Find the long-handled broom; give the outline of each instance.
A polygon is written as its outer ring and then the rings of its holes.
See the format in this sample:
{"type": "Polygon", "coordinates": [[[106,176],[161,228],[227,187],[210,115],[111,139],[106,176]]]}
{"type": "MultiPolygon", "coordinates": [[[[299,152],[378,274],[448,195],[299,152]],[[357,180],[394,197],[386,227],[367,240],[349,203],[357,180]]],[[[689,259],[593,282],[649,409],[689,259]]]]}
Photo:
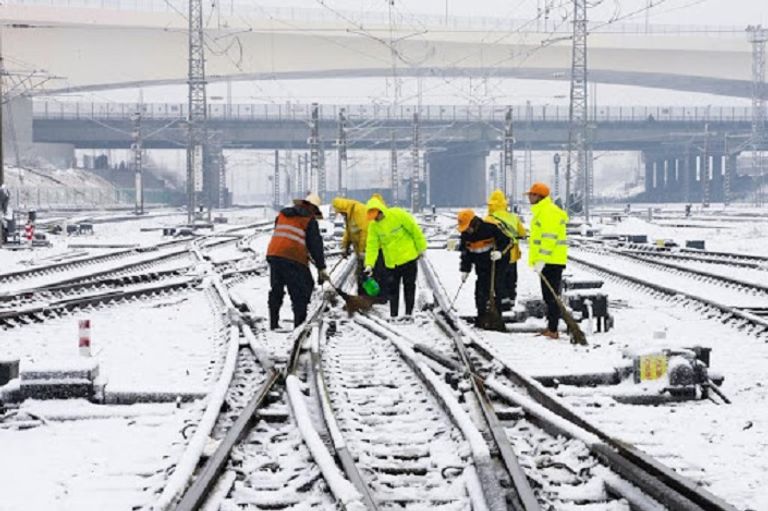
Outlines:
{"type": "Polygon", "coordinates": [[[567,309],[555,291],[551,284],[542,272],[538,272],[541,279],[549,290],[556,301],[564,321],[566,323],[572,344],[587,345],[586,337],[579,325],[567,309]]]}

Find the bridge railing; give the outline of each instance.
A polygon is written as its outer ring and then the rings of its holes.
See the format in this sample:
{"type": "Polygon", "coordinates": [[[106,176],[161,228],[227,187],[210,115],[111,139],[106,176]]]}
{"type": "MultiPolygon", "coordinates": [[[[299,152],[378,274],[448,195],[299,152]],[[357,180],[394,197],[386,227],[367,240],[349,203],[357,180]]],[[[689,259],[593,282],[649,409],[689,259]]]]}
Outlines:
{"type": "MultiPolygon", "coordinates": [[[[327,121],[337,120],[342,109],[350,121],[412,122],[414,113],[418,113],[421,121],[432,122],[504,122],[508,106],[482,105],[396,105],[364,105],[320,105],[320,119],[327,121]]],[[[598,123],[615,122],[743,122],[752,120],[751,106],[716,106],[694,107],[656,106],[600,106],[591,110],[589,121],[598,123]]],[[[182,103],[92,103],[33,101],[33,116],[39,119],[66,119],[127,120],[140,111],[143,118],[171,121],[175,119],[182,121],[187,118],[187,105],[182,103]]],[[[307,121],[310,117],[312,106],[308,104],[235,104],[213,103],[208,105],[208,117],[215,120],[240,121],[262,120],[267,121],[307,121]]],[[[568,122],[569,108],[565,105],[517,105],[511,107],[514,122],[518,126],[536,122],[568,122]]]]}
{"type": "MultiPolygon", "coordinates": [[[[298,7],[263,6],[256,2],[244,0],[225,0],[214,4],[218,15],[239,18],[243,15],[248,15],[255,21],[259,19],[269,19],[316,23],[339,23],[348,24],[352,20],[357,23],[389,25],[389,17],[387,12],[371,10],[360,11],[298,7]]],[[[555,20],[560,17],[553,14],[551,20],[541,17],[535,20],[500,16],[446,16],[438,14],[418,13],[409,14],[395,13],[395,24],[403,26],[414,25],[430,27],[508,31],[521,31],[547,33],[572,33],[572,24],[555,20]]],[[[14,5],[102,9],[145,12],[185,12],[189,9],[187,0],[5,0],[2,5],[14,5]]],[[[589,31],[609,33],[694,34],[723,37],[733,36],[743,38],[745,27],[701,25],[626,23],[609,23],[602,21],[590,21],[589,31]]]]}

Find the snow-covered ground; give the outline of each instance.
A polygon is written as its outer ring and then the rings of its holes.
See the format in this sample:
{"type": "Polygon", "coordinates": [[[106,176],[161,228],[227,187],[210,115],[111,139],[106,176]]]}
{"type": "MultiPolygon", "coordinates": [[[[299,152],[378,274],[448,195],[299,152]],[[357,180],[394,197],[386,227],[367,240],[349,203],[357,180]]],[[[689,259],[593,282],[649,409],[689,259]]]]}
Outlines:
{"type": "MultiPolygon", "coordinates": [[[[721,323],[718,318],[706,318],[695,308],[608,280],[602,289],[609,294],[616,327],[609,332],[591,335],[588,347],[571,346],[565,338],[553,342],[529,333],[482,333],[513,366],[530,375],[552,375],[608,371],[623,363],[622,352],[658,346],[683,347],[699,344],[712,347],[712,369],[726,377],[722,390],[734,402],[729,406],[706,401],[654,406],[619,405],[602,389],[580,389],[560,385],[559,391],[571,404],[611,433],[634,443],[683,473],[708,485],[711,491],[742,509],[768,509],[768,498],[762,488],[768,468],[768,385],[768,346],[752,334],[721,323]]],[[[0,425],[0,452],[15,462],[0,465],[4,499],[0,509],[126,509],[147,504],[164,479],[168,464],[183,448],[182,428],[195,412],[195,407],[161,404],[122,406],[95,405],[81,401],[25,402],[18,412],[46,420],[29,429],[18,430],[0,425]]],[[[210,389],[212,360],[219,357],[217,316],[203,290],[191,291],[103,308],[0,332],[0,356],[16,355],[26,364],[65,364],[77,355],[77,319],[86,314],[93,322],[94,350],[103,374],[113,389],[138,391],[157,390],[198,392],[210,389]]],[[[708,248],[761,254],[768,234],[768,218],[719,214],[725,227],[712,229],[703,214],[686,220],[706,227],[677,228],[632,217],[617,224],[597,223],[604,233],[641,234],[683,242],[687,239],[706,239],[708,248]]],[[[148,244],[162,240],[158,231],[140,232],[140,228],[156,228],[184,221],[182,215],[95,225],[100,242],[148,244]]],[[[459,287],[458,252],[430,248],[428,255],[451,298],[459,287]]],[[[260,315],[267,316],[268,277],[251,277],[232,287],[260,315]]],[[[540,296],[537,277],[526,267],[525,258],[519,264],[519,299],[540,296]]],[[[622,260],[622,268],[672,286],[671,274],[622,260]]],[[[53,248],[22,252],[29,259],[41,264],[70,250],[62,239],[53,248]]],[[[459,295],[456,307],[461,315],[474,315],[473,275],[459,295]]],[[[230,225],[265,218],[262,211],[229,211],[230,225]]],[[[20,253],[0,249],[0,266],[22,268],[20,253]]],[[[213,251],[213,260],[225,260],[240,255],[232,245],[213,251]]],[[[250,248],[263,255],[270,236],[255,237],[250,248]]],[[[596,278],[593,272],[572,263],[567,272],[582,277],[596,278]]],[[[706,293],[702,283],[691,284],[678,275],[675,284],[706,293]]],[[[733,275],[748,279],[760,275],[760,270],[734,270],[733,275]]],[[[291,319],[289,297],[285,299],[283,321],[291,319]]],[[[411,329],[413,338],[430,331],[415,325],[411,329]]],[[[438,221],[449,227],[453,221],[447,215],[438,221]]],[[[530,320],[530,326],[543,326],[543,320],[530,320]]],[[[715,266],[698,262],[694,267],[715,266]]],[[[728,268],[716,270],[728,275],[728,268]]]]}
{"type": "MultiPolygon", "coordinates": [[[[654,406],[619,404],[599,389],[580,389],[560,385],[558,391],[580,412],[614,435],[636,444],[665,463],[697,481],[707,484],[710,490],[741,509],[768,509],[768,496],[763,488],[768,467],[768,385],[768,345],[750,333],[722,323],[718,318],[706,318],[695,308],[654,296],[620,282],[608,280],[602,289],[610,298],[616,327],[607,333],[593,334],[587,347],[569,345],[566,336],[555,342],[532,334],[482,332],[516,369],[533,376],[606,372],[623,363],[621,353],[659,347],[687,347],[699,345],[712,347],[712,369],[726,377],[721,390],[734,402],[730,405],[719,405],[706,401],[654,406]]],[[[764,255],[765,237],[768,233],[768,219],[742,218],[735,222],[732,216],[727,229],[682,229],[663,226],[636,218],[629,218],[616,225],[596,224],[607,234],[648,234],[650,239],[673,239],[683,246],[686,239],[705,239],[708,249],[734,251],[764,255]]],[[[749,295],[658,270],[621,258],[575,251],[589,259],[607,259],[611,267],[665,285],[679,287],[718,301],[749,301],[749,295]]],[[[459,287],[459,253],[431,249],[429,256],[451,298],[459,287]]],[[[541,296],[537,276],[525,265],[525,248],[523,258],[519,265],[518,299],[541,296]]],[[[474,274],[457,299],[457,309],[461,315],[475,315],[473,296],[474,274]]],[[[594,279],[600,277],[583,267],[571,263],[566,272],[576,277],[594,279]]],[[[758,270],[733,269],[732,276],[742,278],[754,276],[758,270]]],[[[753,295],[751,300],[765,304],[765,296],[753,295]]],[[[717,273],[731,274],[728,267],[721,267],[717,273]]],[[[531,320],[540,327],[544,327],[544,320],[531,320]]]]}

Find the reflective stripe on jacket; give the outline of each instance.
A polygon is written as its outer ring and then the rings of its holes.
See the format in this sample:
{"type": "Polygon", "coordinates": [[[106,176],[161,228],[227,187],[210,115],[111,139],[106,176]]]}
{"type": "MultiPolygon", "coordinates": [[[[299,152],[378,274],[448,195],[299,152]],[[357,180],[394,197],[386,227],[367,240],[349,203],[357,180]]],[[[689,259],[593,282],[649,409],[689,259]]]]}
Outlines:
{"type": "Polygon", "coordinates": [[[499,227],[494,224],[489,222],[481,221],[476,224],[472,232],[466,231],[461,233],[460,244],[460,272],[469,272],[473,266],[478,266],[489,267],[491,263],[490,256],[491,250],[504,250],[511,240],[503,233],[499,227]]]}
{"type": "Polygon", "coordinates": [[[567,237],[566,230],[568,219],[568,215],[553,203],[550,197],[545,197],[536,204],[532,205],[531,210],[533,215],[529,240],[529,254],[528,261],[530,265],[540,262],[551,264],[563,265],[567,264],[567,237]]]}
{"type": "Polygon", "coordinates": [[[383,218],[378,221],[371,221],[368,226],[365,256],[365,266],[374,267],[380,249],[382,250],[386,267],[391,269],[417,259],[427,248],[427,242],[420,228],[412,215],[400,208],[395,207],[389,208],[379,199],[373,196],[366,205],[366,212],[370,209],[377,209],[382,212],[383,218]]]}
{"type": "Polygon", "coordinates": [[[309,254],[306,244],[306,233],[311,217],[301,216],[286,216],[282,211],[277,218],[273,234],[268,247],[267,256],[279,257],[295,261],[304,265],[308,265],[309,259],[309,254]]]}

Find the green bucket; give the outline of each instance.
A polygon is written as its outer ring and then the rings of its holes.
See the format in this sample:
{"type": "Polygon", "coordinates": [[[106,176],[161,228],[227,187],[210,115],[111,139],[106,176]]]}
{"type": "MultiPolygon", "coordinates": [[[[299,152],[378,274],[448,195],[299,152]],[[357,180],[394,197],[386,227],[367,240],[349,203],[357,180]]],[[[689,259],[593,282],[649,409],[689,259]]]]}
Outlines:
{"type": "Polygon", "coordinates": [[[367,295],[374,297],[378,296],[381,290],[380,286],[377,281],[372,278],[373,277],[368,277],[363,283],[363,288],[367,295]]]}

